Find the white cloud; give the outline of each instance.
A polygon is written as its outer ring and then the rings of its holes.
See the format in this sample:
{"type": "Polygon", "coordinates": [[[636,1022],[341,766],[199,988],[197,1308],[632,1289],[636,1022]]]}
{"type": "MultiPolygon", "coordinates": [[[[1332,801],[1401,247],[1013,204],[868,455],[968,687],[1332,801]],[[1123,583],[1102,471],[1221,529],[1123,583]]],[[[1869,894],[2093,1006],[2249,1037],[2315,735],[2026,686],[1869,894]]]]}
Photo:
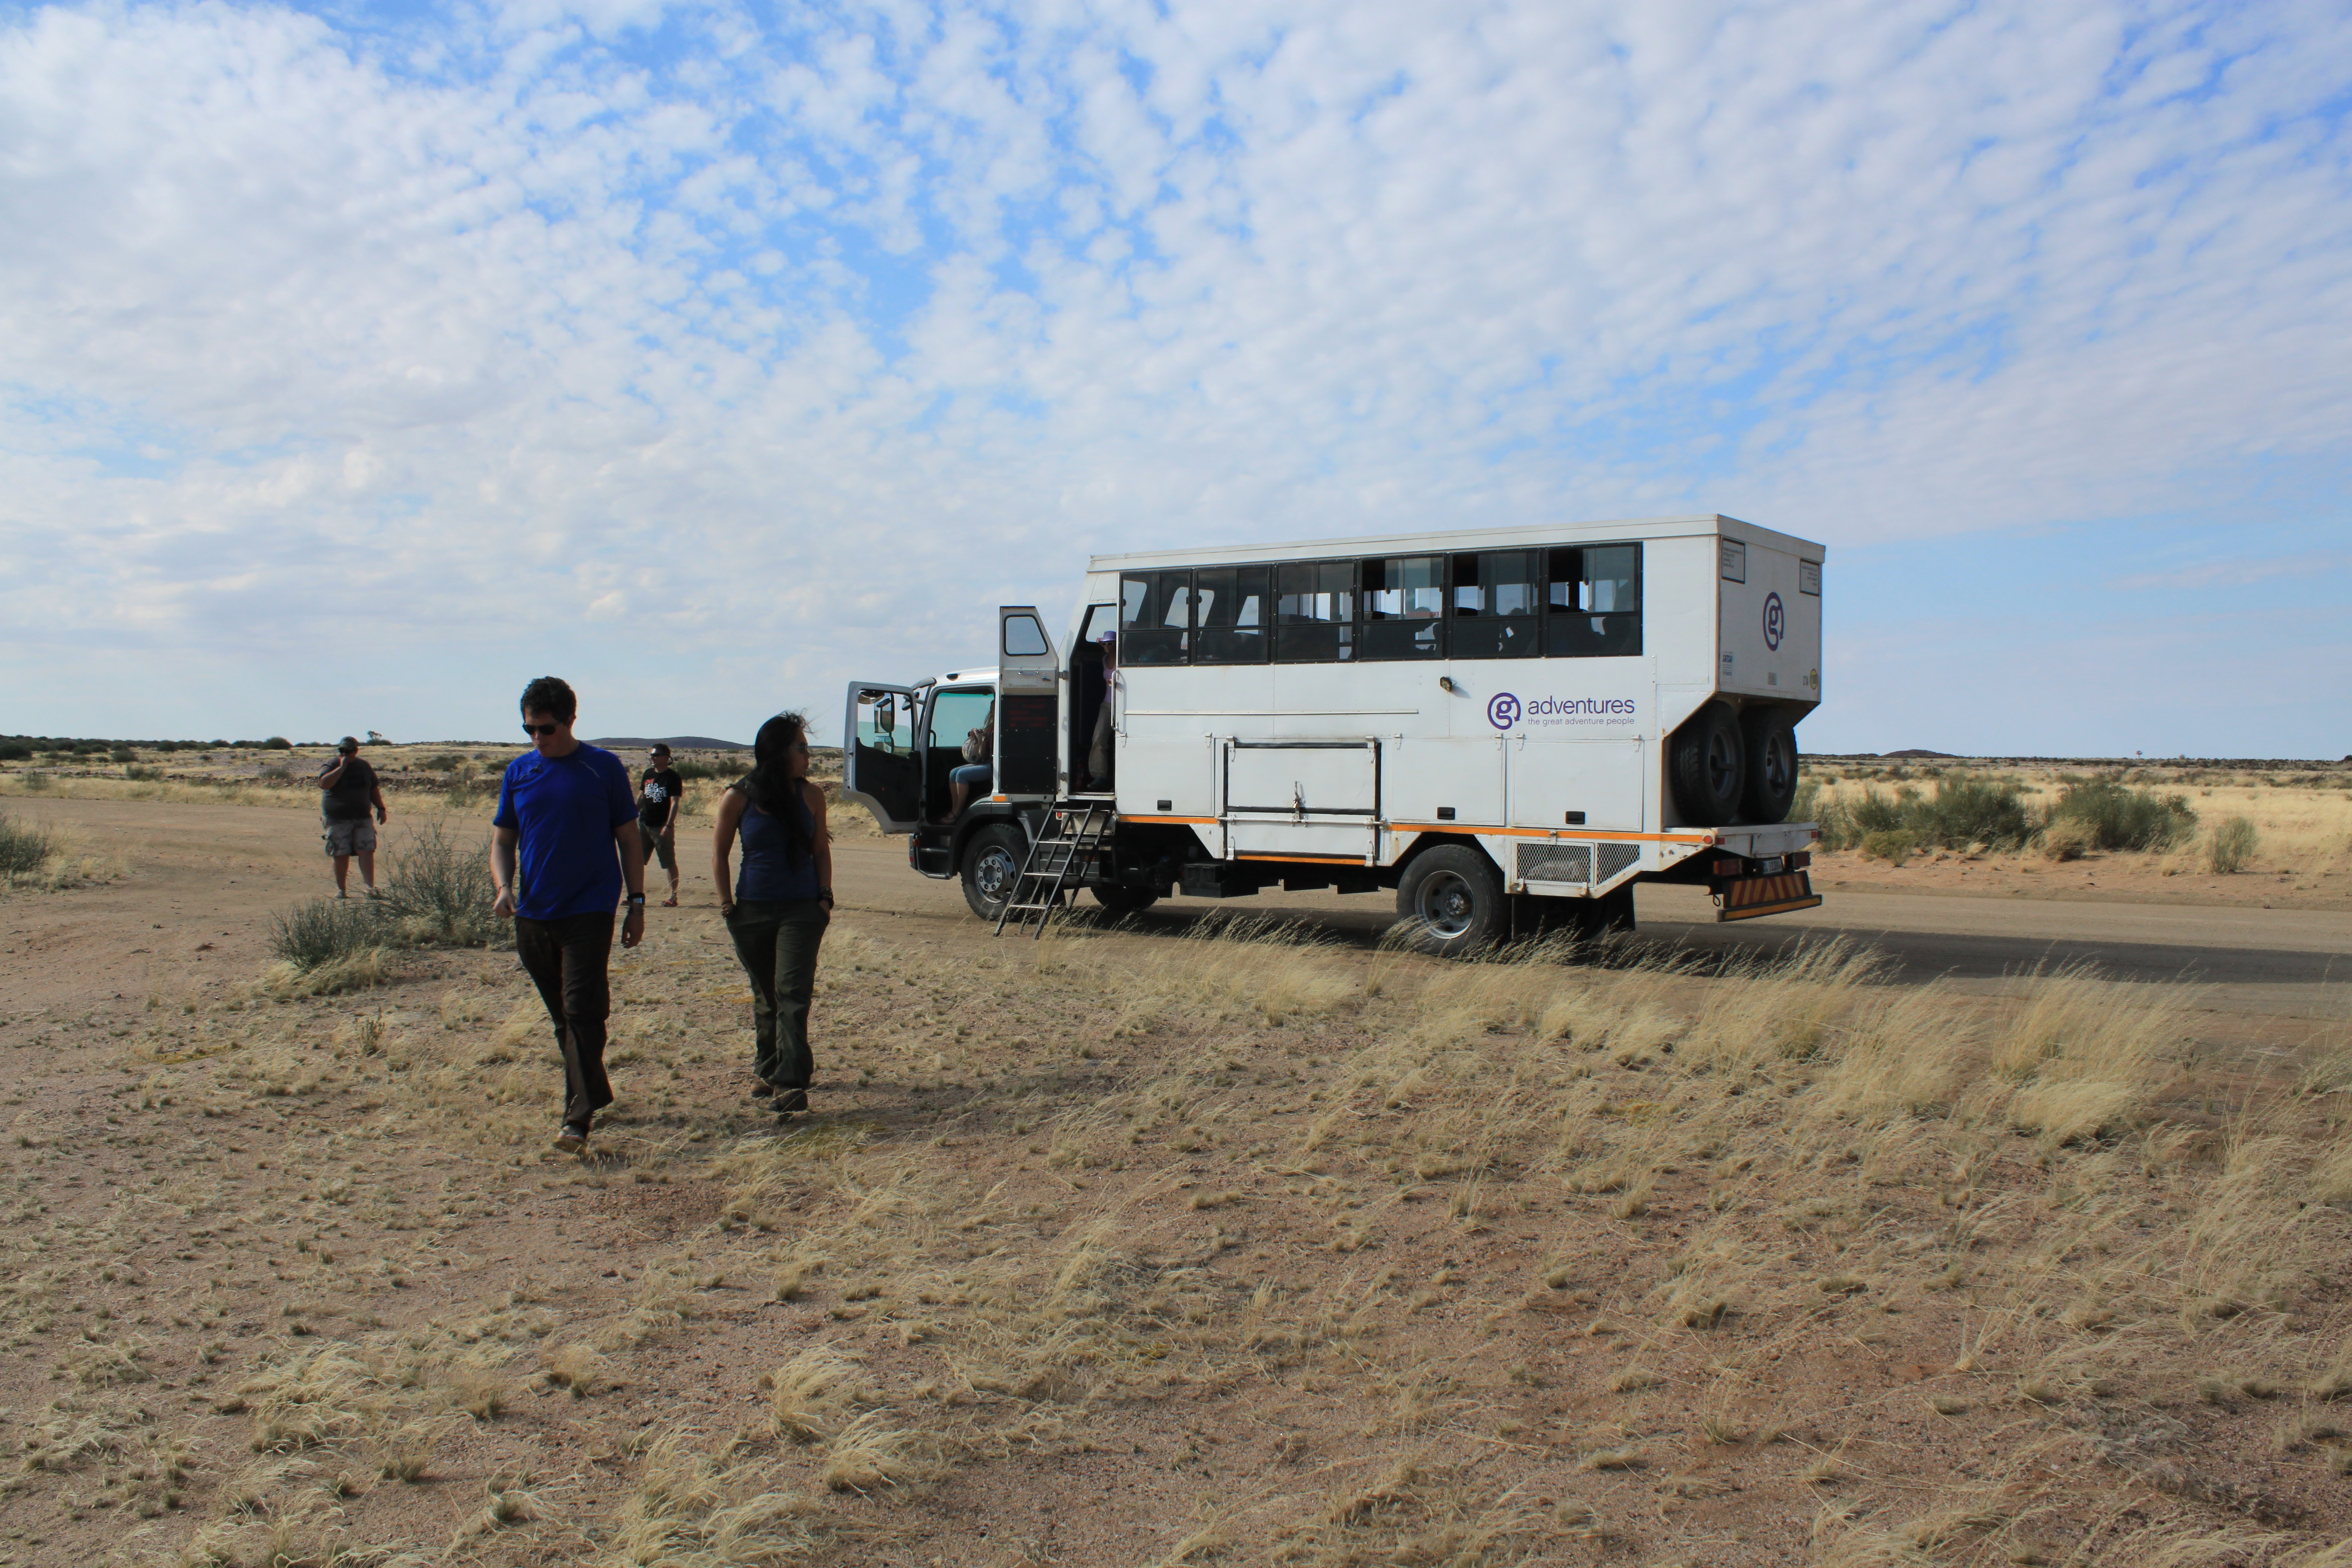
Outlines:
{"type": "Polygon", "coordinates": [[[47,7],[0,35],[0,587],[6,658],[52,705],[35,727],[99,729],[120,679],[93,650],[144,650],[198,729],[253,728],[239,701],[287,702],[339,733],[335,666],[294,670],[325,626],[363,641],[399,733],[502,719],[509,680],[560,661],[616,700],[677,704],[627,723],[728,731],[852,673],[914,672],[967,656],[998,595],[1058,603],[1088,549],[1717,507],[1839,543],[2134,514],[2292,459],[2340,473],[2352,419],[2352,221],[2337,93],[2352,39],[2326,5],[1055,5],[995,13],[892,5],[776,25],[726,8],[532,5],[389,38],[269,6],[47,7]]]}

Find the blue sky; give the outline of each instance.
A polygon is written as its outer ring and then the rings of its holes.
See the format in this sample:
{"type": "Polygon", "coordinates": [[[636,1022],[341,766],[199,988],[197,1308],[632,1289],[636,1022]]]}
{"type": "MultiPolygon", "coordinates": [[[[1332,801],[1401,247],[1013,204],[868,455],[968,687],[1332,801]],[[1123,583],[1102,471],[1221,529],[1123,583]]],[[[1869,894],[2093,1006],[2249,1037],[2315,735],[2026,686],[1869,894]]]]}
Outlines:
{"type": "Polygon", "coordinates": [[[1067,604],[1090,551],[1719,510],[1830,545],[1825,703],[1800,732],[1810,749],[2338,756],[2352,752],[2352,21],[2338,5],[704,5],[535,0],[508,6],[0,5],[0,731],[162,735],[503,735],[522,680],[551,669],[582,689],[591,731],[749,733],[770,710],[805,704],[829,734],[844,680],[945,668],[983,648],[995,603],[1067,604]]]}

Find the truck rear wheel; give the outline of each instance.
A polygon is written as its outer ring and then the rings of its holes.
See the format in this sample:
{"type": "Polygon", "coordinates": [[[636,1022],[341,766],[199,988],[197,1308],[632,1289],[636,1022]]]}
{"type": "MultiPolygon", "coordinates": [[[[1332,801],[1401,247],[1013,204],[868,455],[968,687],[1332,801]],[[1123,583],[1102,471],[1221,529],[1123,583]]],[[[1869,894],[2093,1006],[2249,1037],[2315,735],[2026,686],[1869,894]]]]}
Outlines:
{"type": "Polygon", "coordinates": [[[1743,820],[1756,824],[1776,824],[1785,821],[1794,803],[1799,781],[1799,753],[1792,725],[1782,712],[1770,709],[1756,709],[1742,716],[1741,727],[1746,773],[1743,820]]]}
{"type": "Polygon", "coordinates": [[[1160,895],[1154,889],[1117,885],[1097,885],[1091,889],[1094,900],[1107,910],[1118,916],[1136,913],[1150,907],[1158,901],[1160,895]]]}
{"type": "Polygon", "coordinates": [[[1476,847],[1448,843],[1424,851],[1409,864],[1398,887],[1398,908],[1407,944],[1422,952],[1446,956],[1469,952],[1502,939],[1508,931],[1508,914],[1503,880],[1493,862],[1476,847]]]}
{"type": "Polygon", "coordinates": [[[965,845],[961,878],[968,905],[976,916],[992,923],[998,920],[1017,882],[1028,847],[1019,831],[1007,824],[996,824],[975,832],[965,845]]]}
{"type": "Polygon", "coordinates": [[[1746,788],[1746,748],[1738,720],[1727,704],[1711,700],[1676,730],[1669,742],[1668,773],[1674,796],[1682,816],[1693,826],[1719,826],[1732,823],[1739,811],[1746,788]]]}

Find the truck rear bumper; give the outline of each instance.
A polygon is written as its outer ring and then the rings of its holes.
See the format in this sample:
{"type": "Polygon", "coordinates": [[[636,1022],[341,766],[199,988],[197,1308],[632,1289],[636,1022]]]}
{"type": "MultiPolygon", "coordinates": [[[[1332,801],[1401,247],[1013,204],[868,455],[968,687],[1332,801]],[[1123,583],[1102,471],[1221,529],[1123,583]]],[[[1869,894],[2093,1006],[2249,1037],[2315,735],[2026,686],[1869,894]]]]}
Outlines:
{"type": "Polygon", "coordinates": [[[1718,922],[1756,918],[1820,906],[1824,900],[1811,890],[1809,874],[1801,870],[1770,875],[1729,879],[1717,883],[1717,919],[1718,922]]]}

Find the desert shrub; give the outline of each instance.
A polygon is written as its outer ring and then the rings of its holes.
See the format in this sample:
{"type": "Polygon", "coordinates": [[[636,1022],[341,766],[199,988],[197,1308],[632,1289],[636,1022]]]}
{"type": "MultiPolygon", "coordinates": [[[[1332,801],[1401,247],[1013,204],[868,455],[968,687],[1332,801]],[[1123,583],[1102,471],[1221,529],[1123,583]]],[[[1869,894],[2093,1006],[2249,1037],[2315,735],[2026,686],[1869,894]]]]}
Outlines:
{"type": "Polygon", "coordinates": [[[724,771],[709,763],[695,761],[677,760],[672,764],[683,783],[725,777],[730,782],[744,770],[724,771]]]}
{"type": "Polygon", "coordinates": [[[2094,826],[2079,818],[2061,818],[2053,821],[2044,832],[2042,847],[2045,856],[2051,859],[2063,862],[2078,859],[2096,846],[2096,833],[2094,826]]]}
{"type": "Polygon", "coordinates": [[[2081,822],[2089,826],[2095,847],[2108,850],[2153,850],[2164,848],[2194,830],[2198,818],[2183,795],[2159,796],[2152,791],[2104,781],[2087,781],[2066,784],[2051,812],[2052,825],[2065,819],[2081,822]]]}
{"type": "Polygon", "coordinates": [[[460,765],[461,759],[451,753],[440,753],[423,760],[415,765],[420,770],[443,773],[455,772],[460,765]]]}
{"type": "Polygon", "coordinates": [[[407,922],[410,939],[468,944],[490,942],[511,935],[510,922],[491,913],[495,889],[483,847],[436,821],[415,832],[390,865],[383,886],[385,909],[407,922]]]}
{"type": "Polygon", "coordinates": [[[110,760],[119,764],[127,764],[135,761],[136,752],[128,745],[118,744],[108,748],[108,753],[110,760]]]}
{"type": "Polygon", "coordinates": [[[0,877],[13,878],[30,874],[39,869],[57,849],[55,839],[47,830],[37,826],[22,823],[8,816],[0,816],[0,877]]]}
{"type": "Polygon", "coordinates": [[[345,962],[383,944],[385,935],[380,905],[373,902],[319,898],[298,906],[289,913],[274,916],[269,945],[273,954],[298,972],[308,973],[331,963],[345,962]]]}
{"type": "Polygon", "coordinates": [[[163,780],[166,775],[161,767],[133,763],[124,765],[124,777],[136,781],[154,782],[163,780]]]}
{"type": "Polygon", "coordinates": [[[0,742],[0,761],[19,761],[29,760],[34,753],[30,745],[22,742],[0,742]]]}
{"type": "MultiPolygon", "coordinates": [[[[1873,789],[1821,803],[1814,818],[1823,829],[1822,847],[1832,850],[1862,847],[1874,836],[1909,834],[1912,848],[1937,847],[1958,848],[1979,844],[1996,848],[2019,847],[2031,840],[2036,826],[2014,784],[1946,777],[1937,779],[1931,794],[1906,784],[1890,795],[1873,789]]],[[[1791,820],[1808,819],[1799,811],[1791,820]]]]}
{"type": "Polygon", "coordinates": [[[1901,867],[1920,847],[1919,835],[1906,829],[1895,828],[1871,832],[1864,836],[1860,844],[1861,852],[1867,857],[1885,859],[1891,864],[1901,867]]]}
{"type": "Polygon", "coordinates": [[[2207,847],[2208,867],[2216,874],[2232,874],[2243,869],[2258,851],[2260,840],[2255,826],[2243,816],[2235,816],[2216,825],[2207,847]]]}
{"type": "Polygon", "coordinates": [[[281,736],[272,736],[261,742],[261,749],[279,751],[292,750],[290,741],[281,736]]]}

